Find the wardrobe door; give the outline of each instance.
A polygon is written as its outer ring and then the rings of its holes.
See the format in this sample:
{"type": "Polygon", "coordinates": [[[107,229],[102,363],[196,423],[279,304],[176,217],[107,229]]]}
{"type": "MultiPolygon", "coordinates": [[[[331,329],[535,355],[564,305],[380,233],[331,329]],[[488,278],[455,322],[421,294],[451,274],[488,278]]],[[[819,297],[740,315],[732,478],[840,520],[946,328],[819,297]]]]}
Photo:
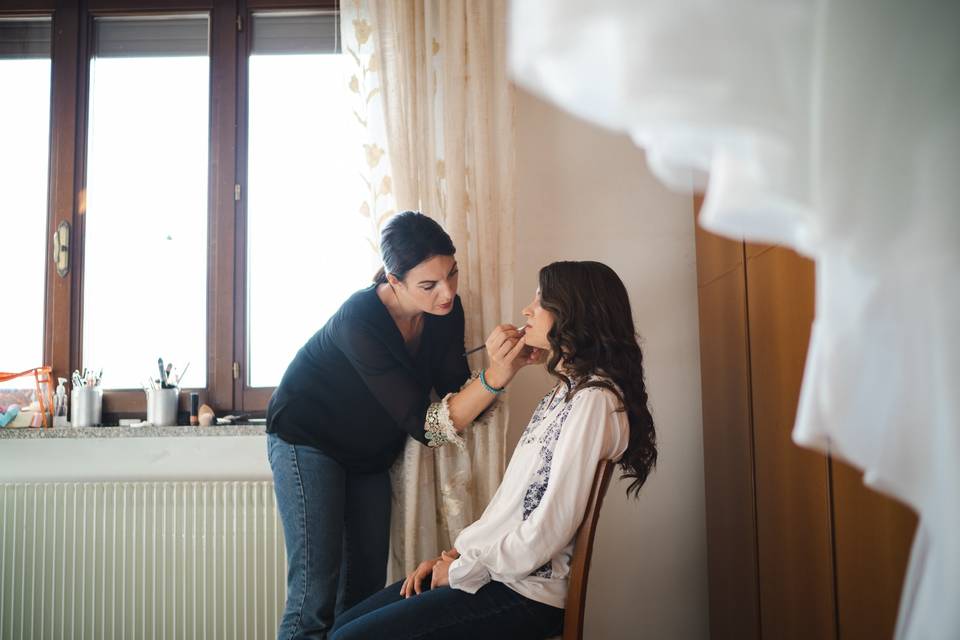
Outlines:
{"type": "Polygon", "coordinates": [[[861,472],[835,459],[832,462],[837,596],[840,636],[841,640],[871,640],[892,638],[901,590],[917,520],[914,512],[895,500],[879,494],[863,485],[861,472]]]}
{"type": "Polygon", "coordinates": [[[753,466],[746,317],[746,289],[742,244],[710,234],[697,227],[697,239],[705,490],[711,635],[714,640],[755,640],[759,638],[759,607],[757,585],[756,525],[753,494],[753,466]]]}
{"type": "Polygon", "coordinates": [[[814,308],[814,276],[813,263],[784,248],[747,246],[747,296],[756,486],[757,534],[762,637],[776,640],[804,639],[830,640],[836,638],[828,460],[823,454],[801,449],[791,440],[814,308]]]}

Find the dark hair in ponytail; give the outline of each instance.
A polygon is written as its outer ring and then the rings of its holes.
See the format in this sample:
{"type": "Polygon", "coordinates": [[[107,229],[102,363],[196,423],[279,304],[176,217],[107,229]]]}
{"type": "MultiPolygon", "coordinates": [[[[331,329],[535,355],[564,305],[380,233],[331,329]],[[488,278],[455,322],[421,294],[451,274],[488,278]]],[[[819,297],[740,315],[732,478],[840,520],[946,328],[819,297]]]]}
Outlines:
{"type": "Polygon", "coordinates": [[[656,435],[644,380],[643,357],[634,326],[628,294],[620,278],[610,267],[598,262],[554,262],[539,271],[540,305],[554,316],[554,323],[547,337],[551,347],[551,354],[546,366],[548,372],[568,384],[568,399],[584,388],[599,386],[613,390],[621,402],[620,411],[626,411],[629,426],[628,446],[619,462],[624,477],[632,480],[627,489],[627,495],[637,495],[657,461],[656,435]],[[619,390],[605,380],[585,381],[593,373],[614,382],[619,390]],[[562,358],[563,370],[557,368],[562,358]]]}
{"type": "Polygon", "coordinates": [[[436,221],[420,212],[405,211],[397,214],[388,221],[381,232],[380,249],[384,266],[379,269],[373,279],[374,283],[379,284],[387,282],[387,273],[392,274],[400,280],[404,280],[408,272],[422,262],[437,255],[450,256],[454,255],[456,250],[450,237],[436,221]]]}

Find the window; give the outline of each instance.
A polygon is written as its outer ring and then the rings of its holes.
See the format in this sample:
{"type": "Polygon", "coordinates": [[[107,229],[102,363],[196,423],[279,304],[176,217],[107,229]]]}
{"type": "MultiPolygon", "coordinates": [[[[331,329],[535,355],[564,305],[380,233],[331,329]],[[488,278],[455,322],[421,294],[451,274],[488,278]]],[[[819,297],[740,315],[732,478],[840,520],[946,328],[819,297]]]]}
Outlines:
{"type": "Polygon", "coordinates": [[[297,350],[327,320],[347,296],[368,282],[373,270],[360,216],[350,214],[361,200],[355,173],[345,160],[358,146],[352,136],[351,112],[346,92],[329,90],[343,85],[344,63],[338,44],[338,26],[335,13],[317,14],[255,13],[251,24],[253,40],[248,65],[249,88],[248,96],[247,303],[247,384],[252,387],[275,387],[297,350]]]}
{"type": "MultiPolygon", "coordinates": [[[[15,372],[39,366],[43,363],[48,185],[51,55],[51,22],[49,18],[0,19],[0,88],[4,97],[0,101],[0,267],[4,282],[0,316],[0,370],[15,372]]],[[[8,387],[25,386],[22,380],[3,384],[8,387]]]]}
{"type": "Polygon", "coordinates": [[[90,62],[83,290],[83,366],[105,370],[104,387],[136,389],[153,374],[158,357],[188,369],[183,386],[205,387],[208,175],[209,70],[206,15],[139,18],[95,18],[94,23],[94,50],[90,62]]]}
{"type": "Polygon", "coordinates": [[[5,246],[4,265],[17,264],[13,287],[19,313],[4,314],[0,331],[0,369],[51,364],[58,377],[84,367],[103,369],[105,419],[144,415],[143,381],[155,374],[157,357],[189,369],[182,386],[195,391],[219,413],[262,412],[292,355],[350,293],[368,282],[375,266],[357,207],[361,182],[344,158],[360,156],[347,94],[335,0],[89,0],[82,4],[19,0],[24,16],[8,11],[0,21],[0,87],[16,100],[0,100],[0,234],[20,240],[5,246]],[[60,276],[50,260],[50,235],[61,225],[70,225],[69,268],[60,276]]]}

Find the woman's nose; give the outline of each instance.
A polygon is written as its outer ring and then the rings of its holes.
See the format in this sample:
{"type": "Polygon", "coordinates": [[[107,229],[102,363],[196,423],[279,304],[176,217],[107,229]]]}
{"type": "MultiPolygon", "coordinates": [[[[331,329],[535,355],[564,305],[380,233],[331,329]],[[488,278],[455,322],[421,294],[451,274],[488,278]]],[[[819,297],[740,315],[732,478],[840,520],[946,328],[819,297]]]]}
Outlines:
{"type": "Polygon", "coordinates": [[[438,283],[437,288],[437,292],[439,295],[440,299],[446,300],[448,299],[452,300],[456,294],[456,289],[449,283],[446,282],[442,283],[438,283]]]}

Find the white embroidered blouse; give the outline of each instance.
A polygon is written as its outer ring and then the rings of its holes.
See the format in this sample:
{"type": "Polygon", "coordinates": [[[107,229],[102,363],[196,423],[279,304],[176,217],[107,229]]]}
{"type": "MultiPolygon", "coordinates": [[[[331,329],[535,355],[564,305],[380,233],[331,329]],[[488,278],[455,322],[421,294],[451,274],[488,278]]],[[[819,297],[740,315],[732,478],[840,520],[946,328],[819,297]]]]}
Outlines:
{"type": "Polygon", "coordinates": [[[567,386],[560,383],[539,402],[521,438],[507,468],[502,482],[480,519],[462,531],[453,544],[462,556],[450,565],[449,581],[452,588],[474,593],[492,580],[501,582],[524,597],[559,608],[564,608],[574,539],[585,510],[597,466],[602,459],[618,459],[627,447],[629,434],[626,414],[616,410],[621,406],[617,396],[609,389],[590,387],[579,391],[569,402],[565,401],[567,386]]]}

